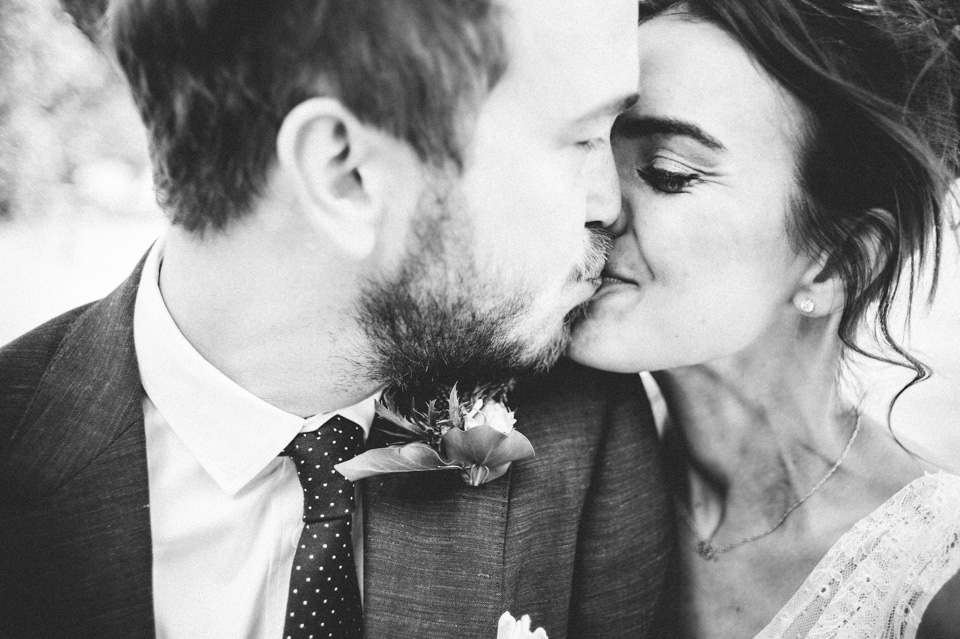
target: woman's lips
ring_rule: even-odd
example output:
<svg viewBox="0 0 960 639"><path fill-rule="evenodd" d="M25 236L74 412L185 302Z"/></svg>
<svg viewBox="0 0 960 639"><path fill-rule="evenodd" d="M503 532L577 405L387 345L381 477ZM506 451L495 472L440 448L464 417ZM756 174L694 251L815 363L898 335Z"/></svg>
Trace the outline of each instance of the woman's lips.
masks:
<svg viewBox="0 0 960 639"><path fill-rule="evenodd" d="M602 285L613 285L617 284L638 285L635 281L629 279L605 270L601 276Z"/></svg>

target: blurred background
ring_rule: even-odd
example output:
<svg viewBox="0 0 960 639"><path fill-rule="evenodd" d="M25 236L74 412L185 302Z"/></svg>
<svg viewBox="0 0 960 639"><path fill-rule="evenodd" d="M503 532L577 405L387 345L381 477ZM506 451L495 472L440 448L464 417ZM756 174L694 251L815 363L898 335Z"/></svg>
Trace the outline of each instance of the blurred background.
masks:
<svg viewBox="0 0 960 639"><path fill-rule="evenodd" d="M166 224L153 197L144 131L123 83L113 67L81 29L94 35L96 19L106 0L63 0L77 17L77 22L54 0L0 0L0 345L65 310L106 295L122 281ZM952 235L946 245L939 295L931 310L917 304L913 309L913 327L907 343L934 371L934 377L905 392L891 415L894 432L910 448L954 470L960 470L960 254ZM885 419L891 398L910 378L910 374L891 366L862 362L852 372L867 412Z"/></svg>
<svg viewBox="0 0 960 639"><path fill-rule="evenodd" d="M165 223L153 199L144 129L121 80L113 67L54 0L0 0L0 343L4 343L43 320L108 293L121 281Z"/></svg>

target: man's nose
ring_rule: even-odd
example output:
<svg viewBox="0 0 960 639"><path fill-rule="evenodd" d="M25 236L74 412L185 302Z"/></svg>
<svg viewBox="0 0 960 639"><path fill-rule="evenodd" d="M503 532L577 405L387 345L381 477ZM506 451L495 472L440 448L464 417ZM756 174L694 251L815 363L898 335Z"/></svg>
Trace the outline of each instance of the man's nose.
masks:
<svg viewBox="0 0 960 639"><path fill-rule="evenodd" d="M587 223L597 223L605 227L611 226L617 222L621 208L621 197L618 177L613 155L610 146L593 151L584 170L589 171L586 176L589 187L586 200L587 212Z"/></svg>

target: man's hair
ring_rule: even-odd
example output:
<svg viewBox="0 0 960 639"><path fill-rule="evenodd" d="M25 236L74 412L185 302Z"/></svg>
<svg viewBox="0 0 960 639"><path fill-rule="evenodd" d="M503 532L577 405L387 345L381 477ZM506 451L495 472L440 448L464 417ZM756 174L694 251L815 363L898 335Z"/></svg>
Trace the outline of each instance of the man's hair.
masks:
<svg viewBox="0 0 960 639"><path fill-rule="evenodd" d="M285 116L300 102L317 95L336 97L361 121L409 143L424 163L462 168L462 154L476 106L503 74L506 56L495 0L117 0L110 9L110 40L148 131L158 199L175 223L195 232L220 228L249 212L254 199L262 190L276 154L276 137Z"/></svg>

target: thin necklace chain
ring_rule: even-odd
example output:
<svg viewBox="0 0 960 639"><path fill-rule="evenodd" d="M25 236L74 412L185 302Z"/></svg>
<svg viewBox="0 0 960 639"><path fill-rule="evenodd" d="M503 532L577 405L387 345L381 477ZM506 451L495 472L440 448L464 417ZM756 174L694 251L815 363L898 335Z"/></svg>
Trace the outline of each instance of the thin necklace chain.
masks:
<svg viewBox="0 0 960 639"><path fill-rule="evenodd" d="M712 540L715 535L716 531L707 537L701 537L696 525L688 509L675 497L677 508L691 532L697 537L696 551L702 557L707 560L715 559L720 555L760 539L773 533L783 524L792 512L798 508L823 486L838 469L842 465L859 433L862 421L858 412L856 425L841 455L827 473L804 495L786 510L777 522L766 530L729 544L720 546L713 544Z"/></svg>

